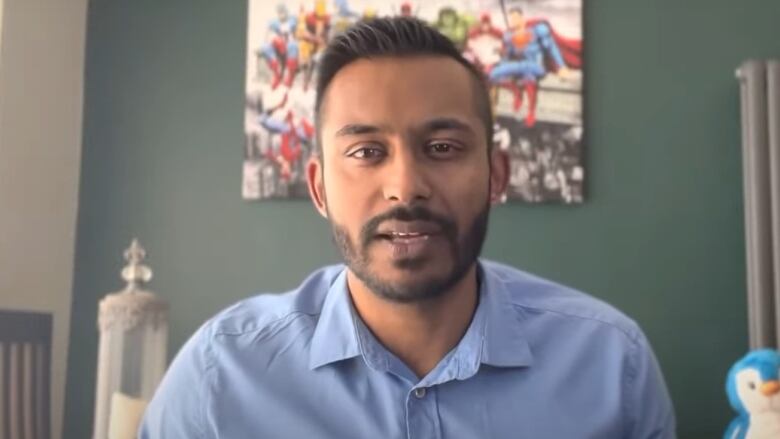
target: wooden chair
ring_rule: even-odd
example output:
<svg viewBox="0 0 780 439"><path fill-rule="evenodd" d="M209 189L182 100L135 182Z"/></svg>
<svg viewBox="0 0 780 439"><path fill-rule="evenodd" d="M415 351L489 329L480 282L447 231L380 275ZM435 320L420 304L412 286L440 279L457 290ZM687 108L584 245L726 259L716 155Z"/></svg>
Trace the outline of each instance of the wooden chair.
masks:
<svg viewBox="0 0 780 439"><path fill-rule="evenodd" d="M52 328L52 314L0 310L0 438L11 439L50 439L50 368Z"/></svg>

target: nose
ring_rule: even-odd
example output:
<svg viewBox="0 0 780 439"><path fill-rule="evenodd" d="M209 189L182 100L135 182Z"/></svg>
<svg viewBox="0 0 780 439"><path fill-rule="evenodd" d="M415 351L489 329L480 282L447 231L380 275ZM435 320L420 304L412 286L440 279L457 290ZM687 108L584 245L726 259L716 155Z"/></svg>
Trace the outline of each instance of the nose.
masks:
<svg viewBox="0 0 780 439"><path fill-rule="evenodd" d="M761 387L761 391L763 395L767 396L771 396L777 394L780 390L780 381L776 380L771 380L773 381L768 381L764 383Z"/></svg>
<svg viewBox="0 0 780 439"><path fill-rule="evenodd" d="M424 158L418 157L409 145L400 145L387 164L383 177L383 192L385 200L407 204L418 203L429 199L431 195L431 188L428 173L425 167Z"/></svg>

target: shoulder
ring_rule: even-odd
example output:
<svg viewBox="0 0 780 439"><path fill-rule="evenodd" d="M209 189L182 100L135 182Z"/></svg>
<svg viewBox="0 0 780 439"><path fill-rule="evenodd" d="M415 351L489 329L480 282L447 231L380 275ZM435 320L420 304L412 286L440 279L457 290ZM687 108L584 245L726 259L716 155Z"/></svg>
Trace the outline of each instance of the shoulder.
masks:
<svg viewBox="0 0 780 439"><path fill-rule="evenodd" d="M259 367L256 355L269 354L268 358L290 347L291 334L286 328L307 328L315 325L325 298L331 285L343 270L341 266L330 266L314 272L295 289L281 294L260 294L237 303L220 312L199 328L181 348L169 367L145 413L139 434L139 438L182 437L204 437L213 426L208 415L209 406L217 396L224 397L227 391L221 389L220 374L225 372L240 385L245 383L237 372L242 365L251 365L256 372ZM305 337L296 337L301 333L296 331L295 340L300 343L306 343ZM282 364L286 366L297 363L287 361Z"/></svg>
<svg viewBox="0 0 780 439"><path fill-rule="evenodd" d="M481 261L486 272L504 286L511 304L518 309L527 313L542 314L549 316L554 316L573 325L585 323L597 326L604 330L621 332L633 343L643 336L637 323L615 307L590 295L572 288L540 277L503 264L491 261Z"/></svg>
<svg viewBox="0 0 780 439"><path fill-rule="evenodd" d="M673 407L660 369L647 339L637 323L614 307L594 297L566 286L532 275L508 266L491 262L482 262L487 277L503 292L510 305L515 311L521 328L518 332L525 335L536 358L544 365L561 365L568 374L572 365L577 368L576 373L595 383L600 382L605 393L611 392L622 403L621 415L625 421L626 437L674 437L675 420Z"/></svg>
<svg viewBox="0 0 780 439"><path fill-rule="evenodd" d="M309 275L299 286L294 289L280 293L267 292L258 294L236 303L217 314L204 325L204 329L212 336L221 335L239 335L247 333L268 330L300 318L316 319L319 315L327 293L333 283L344 269L343 265L333 265L318 270Z"/></svg>
<svg viewBox="0 0 780 439"><path fill-rule="evenodd" d="M546 20L538 19L540 20L529 21L528 26L537 37L546 37L552 35L552 28L549 22Z"/></svg>

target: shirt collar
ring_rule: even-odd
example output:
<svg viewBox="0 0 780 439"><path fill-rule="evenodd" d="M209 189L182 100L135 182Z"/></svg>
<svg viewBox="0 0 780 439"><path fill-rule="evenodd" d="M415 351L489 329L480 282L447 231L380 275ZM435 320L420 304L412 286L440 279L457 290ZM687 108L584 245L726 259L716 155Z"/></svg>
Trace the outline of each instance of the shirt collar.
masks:
<svg viewBox="0 0 780 439"><path fill-rule="evenodd" d="M530 366L533 362L533 356L528 343L522 332L521 316L512 303L504 282L484 264L478 262L478 270L480 275L479 304L469 327L450 358L448 362L455 362L455 368L447 367L449 378L464 379L476 373L481 363L497 367L513 367ZM337 277L330 287L326 297L311 341L309 365L312 369L331 363L361 355L362 350L370 356L383 350L364 346L361 350L356 320L360 318L353 312L346 281L346 267ZM375 340L363 340L364 344L379 343Z"/></svg>
<svg viewBox="0 0 780 439"><path fill-rule="evenodd" d="M482 341L482 363L498 367L511 367L530 366L533 362L533 356L528 342L524 334L522 316L510 299L510 294L504 281L494 272L484 264L479 264L481 276L481 288L480 305L476 313L482 312L484 320L484 337Z"/></svg>
<svg viewBox="0 0 780 439"><path fill-rule="evenodd" d="M466 380L478 372L481 364L497 367L517 367L530 366L534 360L528 343L523 335L520 316L511 302L504 282L480 262L478 264L479 282L479 302L469 327L456 348L432 371L423 380L420 385L430 386L453 380Z"/></svg>
<svg viewBox="0 0 780 439"><path fill-rule="evenodd" d="M352 306L348 291L346 280L346 267L341 272L332 283L328 291L316 326L311 341L309 363L310 369L315 369L321 366L360 355L360 348L358 342L352 314Z"/></svg>

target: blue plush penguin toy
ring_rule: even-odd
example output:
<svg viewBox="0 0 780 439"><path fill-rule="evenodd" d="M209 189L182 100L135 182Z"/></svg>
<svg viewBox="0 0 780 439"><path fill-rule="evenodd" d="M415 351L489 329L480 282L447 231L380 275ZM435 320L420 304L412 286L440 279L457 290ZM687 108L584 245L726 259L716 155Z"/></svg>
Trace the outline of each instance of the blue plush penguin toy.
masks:
<svg viewBox="0 0 780 439"><path fill-rule="evenodd" d="M780 439L780 352L768 349L763 349L750 352L733 366L729 371L726 384L726 389L731 405L738 413L738 417L733 420L724 435L724 439Z"/></svg>

